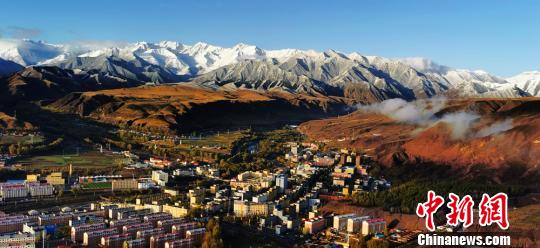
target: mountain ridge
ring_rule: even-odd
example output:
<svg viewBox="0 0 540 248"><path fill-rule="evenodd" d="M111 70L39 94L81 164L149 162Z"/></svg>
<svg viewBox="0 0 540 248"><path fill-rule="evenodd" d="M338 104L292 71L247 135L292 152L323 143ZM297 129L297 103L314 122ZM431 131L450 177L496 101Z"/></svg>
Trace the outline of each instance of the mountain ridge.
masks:
<svg viewBox="0 0 540 248"><path fill-rule="evenodd" d="M172 41L163 41L156 43L143 42L99 45L81 44L76 46L67 44L63 45L49 44L41 41L21 40L0 40L0 58L26 66L36 65L57 66L63 69L79 70L106 75L140 83L170 83L184 81L198 82L207 86L234 88L249 88L259 90L281 90L338 95L347 95L360 101L364 100L377 101L396 97L409 100L433 97L450 93L464 97L471 97L483 95L513 97L539 95L539 87L533 87L517 78L510 82L482 71L461 70L437 64L430 60L421 58L391 59L375 56L366 56L356 53L346 54L331 50L321 52L295 49L265 50L256 46L241 43L229 48L216 46L201 42L191 45L187 45ZM513 91L516 86L521 90Z"/></svg>

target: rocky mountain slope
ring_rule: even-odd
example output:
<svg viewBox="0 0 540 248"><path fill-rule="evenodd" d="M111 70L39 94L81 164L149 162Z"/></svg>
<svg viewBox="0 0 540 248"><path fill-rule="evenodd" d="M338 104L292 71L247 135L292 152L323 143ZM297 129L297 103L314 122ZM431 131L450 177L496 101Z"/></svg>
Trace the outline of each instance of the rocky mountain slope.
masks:
<svg viewBox="0 0 540 248"><path fill-rule="evenodd" d="M0 130L5 129L11 130L16 129L33 129L34 127L33 125L28 122L21 121L16 119L14 116L8 115L8 114L4 112L0 112Z"/></svg>
<svg viewBox="0 0 540 248"><path fill-rule="evenodd" d="M4 76L8 76L14 73L23 69L24 69L24 67L14 62L8 60L0 59L0 77Z"/></svg>
<svg viewBox="0 0 540 248"><path fill-rule="evenodd" d="M98 73L90 74L84 71L80 71L61 69L57 67L43 66L36 66L34 67L28 67L8 77L0 78L0 103L11 103L19 101L31 100L53 100L62 97L71 92L89 91L94 90L115 88L130 87L139 85L139 83L120 78Z"/></svg>

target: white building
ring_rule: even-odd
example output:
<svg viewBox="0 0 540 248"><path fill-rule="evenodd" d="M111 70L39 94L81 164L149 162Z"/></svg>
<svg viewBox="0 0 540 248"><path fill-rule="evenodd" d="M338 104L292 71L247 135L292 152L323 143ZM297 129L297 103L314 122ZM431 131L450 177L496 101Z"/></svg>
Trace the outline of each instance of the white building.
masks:
<svg viewBox="0 0 540 248"><path fill-rule="evenodd" d="M34 248L35 246L35 236L29 233L19 233L17 234L10 234L0 235L0 247L11 247L30 248Z"/></svg>
<svg viewBox="0 0 540 248"><path fill-rule="evenodd" d="M343 214L345 215L340 215L334 216L333 221L333 228L339 231L345 231L347 228L348 219L350 219L356 217L356 214Z"/></svg>
<svg viewBox="0 0 540 248"><path fill-rule="evenodd" d="M150 179L142 179L138 181L137 186L138 189L145 190L152 188L153 188L157 185Z"/></svg>
<svg viewBox="0 0 540 248"><path fill-rule="evenodd" d="M173 175L176 176L193 176L195 175L195 171L193 169L189 168L184 168L186 169L178 169L174 170Z"/></svg>
<svg viewBox="0 0 540 248"><path fill-rule="evenodd" d="M49 196L53 194L54 188L53 186L49 184L33 183L27 183L27 187L29 192L32 197L39 196Z"/></svg>
<svg viewBox="0 0 540 248"><path fill-rule="evenodd" d="M160 170L155 170L157 171L152 171L152 179L157 185L161 186L165 186L168 181L168 177L169 177L168 173L164 172Z"/></svg>
<svg viewBox="0 0 540 248"><path fill-rule="evenodd" d="M386 221L381 218L377 218L379 219L365 220L362 223L362 234L364 235L380 233L384 232L384 231L386 227Z"/></svg>
<svg viewBox="0 0 540 248"><path fill-rule="evenodd" d="M357 216L359 217L354 217L347 220L347 232L352 233L357 233L361 231L362 223L363 221L367 220L371 217L367 216Z"/></svg>
<svg viewBox="0 0 540 248"><path fill-rule="evenodd" d="M28 193L28 191L25 185L21 183L1 183L0 186L0 194L2 197L2 199L19 198L23 197L27 197Z"/></svg>
<svg viewBox="0 0 540 248"><path fill-rule="evenodd" d="M268 194L260 194L252 197L252 201L256 203L263 203L268 201Z"/></svg>
<svg viewBox="0 0 540 248"><path fill-rule="evenodd" d="M288 176L285 174L278 174L276 178L276 185L279 189L279 191L283 193L287 189L288 183Z"/></svg>

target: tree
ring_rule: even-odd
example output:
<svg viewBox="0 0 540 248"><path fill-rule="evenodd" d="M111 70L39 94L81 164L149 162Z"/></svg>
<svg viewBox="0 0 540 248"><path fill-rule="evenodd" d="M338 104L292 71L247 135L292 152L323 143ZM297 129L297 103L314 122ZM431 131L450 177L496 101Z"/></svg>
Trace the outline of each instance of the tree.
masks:
<svg viewBox="0 0 540 248"><path fill-rule="evenodd" d="M389 242L385 240L381 239L372 239L367 242L367 248L388 248L389 246Z"/></svg>
<svg viewBox="0 0 540 248"><path fill-rule="evenodd" d="M65 225L60 227L59 227L55 233L55 239L60 239L65 238L70 236L70 231L71 231L69 226Z"/></svg>
<svg viewBox="0 0 540 248"><path fill-rule="evenodd" d="M351 237L349 242L350 248L367 248L367 244L366 237L359 233L359 234L353 237Z"/></svg>
<svg viewBox="0 0 540 248"><path fill-rule="evenodd" d="M385 237L389 237L390 233L390 231L388 227L387 226L384 230L384 233Z"/></svg>
<svg viewBox="0 0 540 248"><path fill-rule="evenodd" d="M15 145L13 144L11 144L8 149L9 150L9 154L12 155L16 155L17 149Z"/></svg>
<svg viewBox="0 0 540 248"><path fill-rule="evenodd" d="M221 237L221 231L220 224L214 219L210 219L206 227L206 231L207 230L203 239L202 248L219 248L223 247L223 241Z"/></svg>
<svg viewBox="0 0 540 248"><path fill-rule="evenodd" d="M198 218L202 216L200 215L204 212L203 211L202 209L198 207L193 207L195 208L190 208L188 211L187 216L191 218Z"/></svg>

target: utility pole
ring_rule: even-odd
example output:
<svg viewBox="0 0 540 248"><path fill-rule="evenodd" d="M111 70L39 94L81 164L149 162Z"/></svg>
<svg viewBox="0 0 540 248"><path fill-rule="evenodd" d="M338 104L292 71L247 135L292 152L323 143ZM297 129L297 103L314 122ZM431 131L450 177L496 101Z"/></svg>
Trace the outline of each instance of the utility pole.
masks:
<svg viewBox="0 0 540 248"><path fill-rule="evenodd" d="M45 248L46 231L46 229L43 229L42 234L42 248Z"/></svg>

